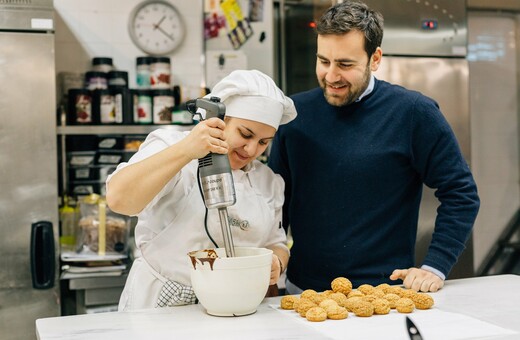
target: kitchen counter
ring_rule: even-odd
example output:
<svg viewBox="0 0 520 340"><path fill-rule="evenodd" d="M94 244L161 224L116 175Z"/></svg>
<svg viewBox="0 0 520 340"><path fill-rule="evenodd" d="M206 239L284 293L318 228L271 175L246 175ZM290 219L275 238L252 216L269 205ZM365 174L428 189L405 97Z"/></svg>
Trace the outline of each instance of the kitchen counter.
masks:
<svg viewBox="0 0 520 340"><path fill-rule="evenodd" d="M318 323L311 323L292 311L283 311L278 308L280 297L264 299L255 314L239 317L216 317L206 314L202 305L195 305L167 308L150 309L128 312L114 312L40 319L36 320L36 332L39 340L58 339L108 339L113 340L126 339L248 339L252 340L285 339L369 339L373 338L398 339L408 339L405 327L405 314L398 313L394 310L388 315L359 318L351 314L344 320L328 320ZM447 281L444 288L436 293L430 293L435 300L435 306L430 310L423 311L417 310L408 315L416 324L425 339L468 339L478 337L484 339L519 339L520 335L520 276L516 275L500 275Z"/></svg>

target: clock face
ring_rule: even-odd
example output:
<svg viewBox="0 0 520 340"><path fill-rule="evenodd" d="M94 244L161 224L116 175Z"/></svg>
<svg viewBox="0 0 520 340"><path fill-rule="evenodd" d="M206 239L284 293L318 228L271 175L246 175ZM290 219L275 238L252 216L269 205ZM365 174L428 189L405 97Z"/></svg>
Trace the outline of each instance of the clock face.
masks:
<svg viewBox="0 0 520 340"><path fill-rule="evenodd" d="M148 0L138 5L133 11L130 16L129 25L129 30L130 36L135 44L143 51L149 54L158 55L165 55L171 53L177 49L183 41L185 34L185 28L181 16L174 6L166 1L156 0Z"/></svg>

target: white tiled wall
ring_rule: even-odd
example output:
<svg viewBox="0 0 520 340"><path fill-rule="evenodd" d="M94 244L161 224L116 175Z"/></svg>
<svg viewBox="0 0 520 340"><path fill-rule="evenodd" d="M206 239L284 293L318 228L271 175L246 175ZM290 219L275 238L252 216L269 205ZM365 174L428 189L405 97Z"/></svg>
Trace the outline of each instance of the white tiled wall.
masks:
<svg viewBox="0 0 520 340"><path fill-rule="evenodd" d="M135 87L135 58L144 55L131 41L127 28L129 17L134 7L144 0L54 0L56 26L55 30L56 68L57 73L64 71L73 72L86 72L90 67L92 58L97 56L112 57L114 64L117 69L129 72L129 82L131 87ZM203 52L202 0L169 0L179 11L183 17L186 27L187 35L180 49L170 55L172 65L173 83L177 85L190 86L199 86L203 83L204 71L201 59Z"/></svg>
<svg viewBox="0 0 520 340"><path fill-rule="evenodd" d="M473 173L477 182L481 201L481 208L474 229L474 263L477 270L506 225L520 205L519 178L518 102L519 98L518 85L518 17L504 13L469 12L469 56L471 131L471 159Z"/></svg>

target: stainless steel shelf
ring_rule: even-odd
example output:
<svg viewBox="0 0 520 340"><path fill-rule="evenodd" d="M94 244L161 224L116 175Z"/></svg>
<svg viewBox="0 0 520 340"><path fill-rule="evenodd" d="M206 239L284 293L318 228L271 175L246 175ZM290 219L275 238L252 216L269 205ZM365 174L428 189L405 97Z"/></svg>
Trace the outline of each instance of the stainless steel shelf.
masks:
<svg viewBox="0 0 520 340"><path fill-rule="evenodd" d="M89 126L57 126L57 135L85 135L108 134L147 134L157 129L162 128L170 129L178 131L188 131L192 129L194 125L93 125Z"/></svg>

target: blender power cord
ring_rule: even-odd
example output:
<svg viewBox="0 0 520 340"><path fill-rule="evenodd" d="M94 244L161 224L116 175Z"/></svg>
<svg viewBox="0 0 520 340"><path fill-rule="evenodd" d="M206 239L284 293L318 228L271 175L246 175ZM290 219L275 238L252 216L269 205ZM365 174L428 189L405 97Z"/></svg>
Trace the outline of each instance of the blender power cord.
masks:
<svg viewBox="0 0 520 340"><path fill-rule="evenodd" d="M208 209L205 204L204 199L199 173L200 173L200 168L197 168L197 181L199 189L199 191L201 195L205 209L204 225L205 231L208 237L217 249L218 248L220 247L217 244L214 240L209 232L207 223L208 215Z"/></svg>

